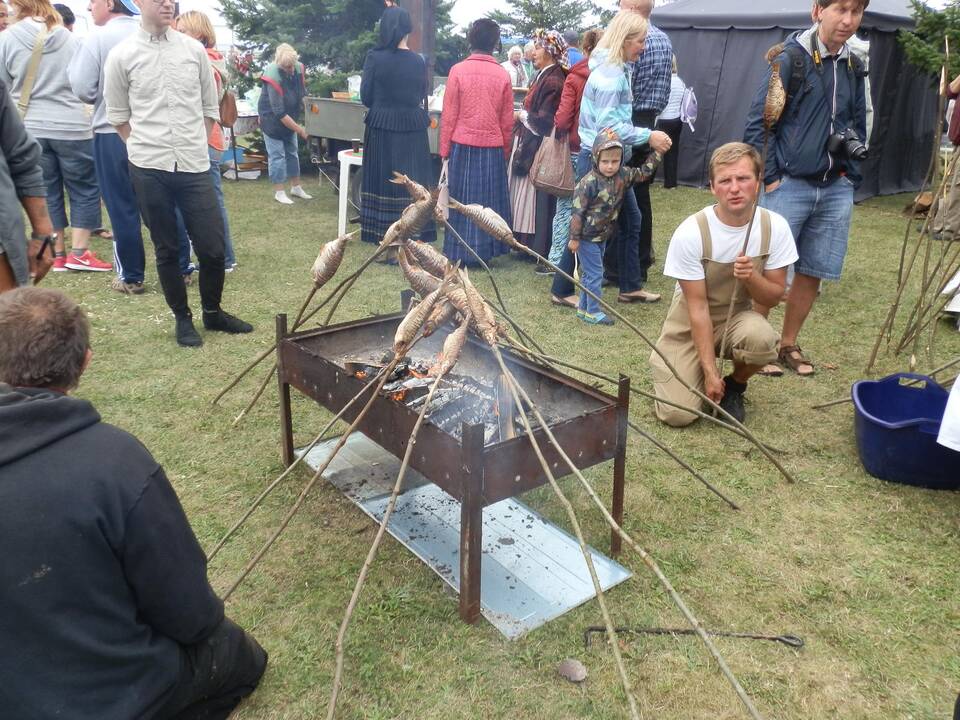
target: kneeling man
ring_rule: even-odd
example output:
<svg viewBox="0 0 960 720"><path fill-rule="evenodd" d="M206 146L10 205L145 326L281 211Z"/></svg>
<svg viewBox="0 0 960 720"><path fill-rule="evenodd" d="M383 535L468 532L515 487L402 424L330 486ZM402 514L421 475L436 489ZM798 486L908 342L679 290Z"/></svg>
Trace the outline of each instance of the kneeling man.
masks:
<svg viewBox="0 0 960 720"><path fill-rule="evenodd" d="M224 607L207 580L206 559L162 467L133 436L103 422L90 402L69 396L91 359L88 321L83 310L58 290L21 288L0 295L0 549L0 716L7 718L68 718L72 720L226 718L241 699L254 690L264 672L268 657L258 643L224 615Z"/></svg>
<svg viewBox="0 0 960 720"><path fill-rule="evenodd" d="M764 316L753 310L753 302L765 307L778 305L784 290L787 267L799 258L787 220L776 213L758 209L745 255L740 253L759 188L762 159L750 145L730 142L714 151L709 166L711 190L718 202L683 221L673 235L666 256L664 274L679 281L657 345L686 383L699 389L739 421L744 421L743 395L750 377L777 357L778 336ZM699 410L702 401L673 375L656 352L651 354L656 398ZM655 407L658 420L678 428L692 423L698 416L657 400ZM733 360L733 372L721 379L716 358L726 331L726 357ZM724 327L732 294L737 297L729 328Z"/></svg>

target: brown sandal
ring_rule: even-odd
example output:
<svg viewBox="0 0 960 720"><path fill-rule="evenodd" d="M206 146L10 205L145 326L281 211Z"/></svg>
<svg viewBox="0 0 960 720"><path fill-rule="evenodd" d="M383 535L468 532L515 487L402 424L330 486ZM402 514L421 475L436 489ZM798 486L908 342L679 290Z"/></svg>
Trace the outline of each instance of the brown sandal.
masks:
<svg viewBox="0 0 960 720"><path fill-rule="evenodd" d="M808 377L815 374L815 369L813 363L806 359L800 346L796 345L791 345L787 346L782 346L779 351L778 357L778 361L801 377ZM809 372L801 372L800 368L805 366L809 368Z"/></svg>

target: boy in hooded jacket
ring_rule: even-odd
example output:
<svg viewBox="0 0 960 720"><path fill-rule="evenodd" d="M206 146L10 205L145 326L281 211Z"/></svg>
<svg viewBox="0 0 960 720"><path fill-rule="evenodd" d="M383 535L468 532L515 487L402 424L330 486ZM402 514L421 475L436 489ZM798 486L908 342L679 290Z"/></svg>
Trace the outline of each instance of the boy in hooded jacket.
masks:
<svg viewBox="0 0 960 720"><path fill-rule="evenodd" d="M593 167L578 183L574 191L568 248L578 256L582 286L598 297L602 290L603 254L606 243L613 233L627 190L633 185L651 181L662 159L660 152L651 149L639 167L632 168L623 166L624 144L614 130L607 128L597 133L592 147ZM597 300L586 292L581 291L577 317L590 324L613 325L614 321L603 312Z"/></svg>

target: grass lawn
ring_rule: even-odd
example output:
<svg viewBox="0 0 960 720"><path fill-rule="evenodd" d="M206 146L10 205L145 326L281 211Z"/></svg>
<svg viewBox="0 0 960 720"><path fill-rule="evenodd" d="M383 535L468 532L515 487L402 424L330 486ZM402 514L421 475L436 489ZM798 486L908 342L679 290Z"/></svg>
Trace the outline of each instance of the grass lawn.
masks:
<svg viewBox="0 0 960 720"><path fill-rule="evenodd" d="M648 403L634 397L631 415L744 506L734 513L644 440L630 435L625 526L654 556L706 628L800 635L807 643L800 652L772 643L717 639L721 651L765 717L786 720L822 718L947 718L960 686L960 496L883 483L866 475L857 458L850 405L817 412L811 405L845 395L861 372L893 293L904 223L899 213L905 197L872 200L856 208L844 280L827 285L800 340L819 368L816 378L755 379L748 395L748 426L786 452L782 460L800 482L790 486L756 450L733 435L703 423L680 432L657 426ZM77 394L94 402L105 419L137 435L167 469L203 547L210 548L281 469L275 386L239 428L230 427L262 376L250 377L217 408L209 400L274 338L274 313L295 313L310 285L309 270L320 244L336 233L336 197L327 186L290 208L274 202L267 182L224 183L240 267L227 278L224 307L257 326L252 336L207 335L201 350L180 349L152 267L145 296L128 297L109 290L109 279L96 273L52 275L44 285L62 288L83 304L92 319L95 359ZM585 651L581 631L602 621L594 601L515 642L507 642L485 620L471 628L458 620L456 598L434 574L395 541L386 540L351 625L339 718L622 718L629 714L611 655L601 642ZM336 630L375 530L371 521L330 486L320 484L272 551L228 603L228 613L255 634L271 655L262 688L235 715L246 720L323 717L329 695ZM645 717L733 719L747 715L699 641L693 638L647 637L625 641L625 658ZM548 279L534 277L531 266L503 258L493 264L511 312L551 353L614 375L621 371L649 390L648 350L626 327L590 328L548 302ZM683 619L639 559L626 553L622 559L636 576L607 595L616 624L682 627ZM223 591L280 520L309 476L300 470L283 485L209 567L213 584ZM711 201L704 190L653 190L658 264L648 286L669 298L674 283L659 274L670 233L682 219ZM375 264L337 312L339 321L397 311L403 282L398 270ZM591 544L607 549L609 530L571 478L564 481ZM328 415L294 392L294 422L300 445L310 441ZM960 335L943 322L932 356L917 359L920 370L933 368L960 354ZM665 302L654 306L619 306L654 339L667 309ZM548 487L523 499L564 528L565 516ZM559 679L554 668L566 657L580 658L591 674L581 687ZM610 497L611 462L587 473L605 499ZM343 270L358 266L371 248L351 244ZM906 368L907 358L881 354L881 374ZM195 314L200 308L195 285L189 290ZM94 240L95 250L108 257L107 243Z"/></svg>

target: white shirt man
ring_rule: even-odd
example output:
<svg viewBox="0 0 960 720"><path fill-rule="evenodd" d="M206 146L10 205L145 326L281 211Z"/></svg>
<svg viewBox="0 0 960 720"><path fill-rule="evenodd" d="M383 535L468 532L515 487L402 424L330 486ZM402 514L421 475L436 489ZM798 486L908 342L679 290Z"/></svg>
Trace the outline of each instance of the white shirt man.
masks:
<svg viewBox="0 0 960 720"><path fill-rule="evenodd" d="M193 324L184 281L180 271L176 209L180 211L200 263L200 293L205 329L230 333L249 333L253 326L223 311L220 305L224 279L225 228L209 171L208 136L219 116L217 91L211 67L202 44L170 28L174 14L174 0L134 0L142 13L138 31L115 47L106 60L104 96L107 104L107 119L127 143L131 178L141 212L156 249L157 271L165 297L176 319L176 339L180 346L195 347L203 343Z"/></svg>

